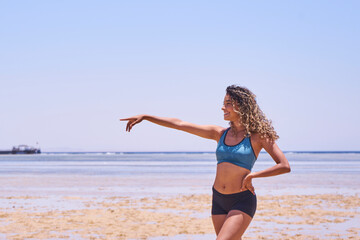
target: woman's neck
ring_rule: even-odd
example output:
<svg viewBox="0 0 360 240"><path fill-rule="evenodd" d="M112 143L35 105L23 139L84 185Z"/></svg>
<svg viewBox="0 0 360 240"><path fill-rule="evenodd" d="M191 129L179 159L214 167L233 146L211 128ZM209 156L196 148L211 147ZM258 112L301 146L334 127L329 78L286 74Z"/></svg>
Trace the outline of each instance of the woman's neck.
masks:
<svg viewBox="0 0 360 240"><path fill-rule="evenodd" d="M231 129L235 135L236 135L241 132L245 130L245 128L241 123L235 122L231 122Z"/></svg>

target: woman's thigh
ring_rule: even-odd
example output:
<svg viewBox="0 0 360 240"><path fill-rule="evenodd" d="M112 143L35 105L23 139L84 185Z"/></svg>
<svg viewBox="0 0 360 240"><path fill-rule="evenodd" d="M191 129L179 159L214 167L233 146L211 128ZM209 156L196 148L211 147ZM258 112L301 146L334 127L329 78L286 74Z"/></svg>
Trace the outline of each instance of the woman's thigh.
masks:
<svg viewBox="0 0 360 240"><path fill-rule="evenodd" d="M212 220L213 224L216 234L217 235L218 235L227 217L227 215L225 214L220 214L216 215L212 215Z"/></svg>
<svg viewBox="0 0 360 240"><path fill-rule="evenodd" d="M247 214L239 210L231 210L226 217L226 218L218 234L218 240L237 240L241 239L242 236L252 220L252 217L251 217Z"/></svg>

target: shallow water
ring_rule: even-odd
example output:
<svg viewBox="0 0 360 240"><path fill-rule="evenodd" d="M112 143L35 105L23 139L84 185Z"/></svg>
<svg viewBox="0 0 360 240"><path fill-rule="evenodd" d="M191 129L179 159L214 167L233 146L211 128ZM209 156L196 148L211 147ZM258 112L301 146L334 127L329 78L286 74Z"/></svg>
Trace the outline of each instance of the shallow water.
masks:
<svg viewBox="0 0 360 240"><path fill-rule="evenodd" d="M205 152L203 153L167 153L162 153L48 153L37 155L0 155L0 163L2 167L0 170L0 175L29 174L60 174L93 175L115 175L119 176L124 175L149 175L153 174L192 175L214 174L216 169L216 158L214 153ZM292 173L311 173L360 174L360 153L354 152L332 153L327 152L319 153L295 152L290 152L285 154L291 165L292 169ZM268 167L274 165L274 162L267 153L260 153L253 169L254 172Z"/></svg>

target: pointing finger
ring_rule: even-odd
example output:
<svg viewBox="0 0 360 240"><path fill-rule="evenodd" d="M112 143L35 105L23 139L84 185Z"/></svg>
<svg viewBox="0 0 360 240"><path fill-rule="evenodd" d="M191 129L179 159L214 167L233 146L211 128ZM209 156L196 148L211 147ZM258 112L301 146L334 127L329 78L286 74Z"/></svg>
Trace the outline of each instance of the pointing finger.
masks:
<svg viewBox="0 0 360 240"><path fill-rule="evenodd" d="M129 121L133 119L134 118L122 118L124 119L119 119L119 121Z"/></svg>

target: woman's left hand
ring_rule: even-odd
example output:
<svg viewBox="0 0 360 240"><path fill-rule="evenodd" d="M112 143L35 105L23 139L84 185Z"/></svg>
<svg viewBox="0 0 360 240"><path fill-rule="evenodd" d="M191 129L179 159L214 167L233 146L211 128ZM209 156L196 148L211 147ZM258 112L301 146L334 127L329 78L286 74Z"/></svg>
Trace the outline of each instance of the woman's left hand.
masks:
<svg viewBox="0 0 360 240"><path fill-rule="evenodd" d="M255 195L255 190L252 184L252 178L253 178L251 174L251 173L247 175L244 179L242 185L242 187L241 191L244 191L248 189L249 190Z"/></svg>

